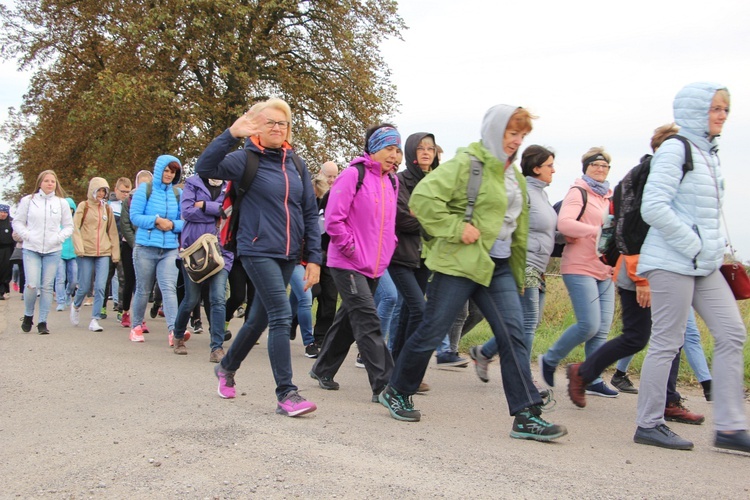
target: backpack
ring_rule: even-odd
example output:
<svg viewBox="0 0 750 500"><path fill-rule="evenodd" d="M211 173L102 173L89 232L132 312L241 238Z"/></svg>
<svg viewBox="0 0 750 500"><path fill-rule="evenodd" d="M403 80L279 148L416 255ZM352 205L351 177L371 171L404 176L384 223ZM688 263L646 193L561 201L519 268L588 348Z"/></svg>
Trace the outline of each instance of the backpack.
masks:
<svg viewBox="0 0 750 500"><path fill-rule="evenodd" d="M571 186L581 192L581 194L583 203L580 212L577 217L575 221L580 221L587 207L588 195L587 191L583 188L579 186ZM563 250L566 243L556 243L553 248L551 255L551 257L562 257ZM560 200L553 205L553 208L558 215L564 200Z"/></svg>
<svg viewBox="0 0 750 500"><path fill-rule="evenodd" d="M248 149L244 149L246 156L246 166L239 184L229 181L226 187L226 194L222 205L223 217L219 227L220 231L219 241L222 247L232 252L236 251L236 237L239 225L239 210L242 201L245 195L249 190L258 171L260 158L256 153ZM303 174L305 167L301 160L297 155L292 153L290 156L298 171L300 179L304 179Z"/></svg>
<svg viewBox="0 0 750 500"><path fill-rule="evenodd" d="M614 207L615 229L614 241L617 251L624 255L636 255L640 253L642 245L650 227L642 218L640 210L644 188L650 171L651 156L647 155L640 164L632 168L623 178L615 188L612 201ZM685 160L683 164L681 182L689 171L693 170L692 154L689 140L679 135L674 135L665 140L676 139L682 142L685 148Z"/></svg>

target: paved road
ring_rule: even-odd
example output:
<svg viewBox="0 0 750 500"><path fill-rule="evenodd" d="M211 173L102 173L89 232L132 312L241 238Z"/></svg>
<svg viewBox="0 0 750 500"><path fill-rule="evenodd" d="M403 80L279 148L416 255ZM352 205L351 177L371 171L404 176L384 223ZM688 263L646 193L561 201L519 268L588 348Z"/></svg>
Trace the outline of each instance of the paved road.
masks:
<svg viewBox="0 0 750 500"><path fill-rule="evenodd" d="M144 344L130 344L127 333L111 319L103 320L104 332L94 333L69 325L67 312L50 313L50 336L20 333L21 301L16 293L0 306L0 498L245 498L249 497L352 498L543 498L750 498L750 457L715 450L711 445L711 407L696 390L686 390L691 408L708 416L704 426L673 425L675 430L696 443L694 452L676 452L632 443L636 397L627 395L611 400L591 397L588 409L577 409L566 399L563 386L557 390L557 406L546 418L567 425L570 434L553 445L509 439L510 421L499 381L500 371L494 364L491 383L482 384L470 369L429 370L426 378L433 388L429 395L414 398L424 417L421 423L401 423L390 418L383 407L371 403L364 370L354 368L354 351L337 377L341 391L322 391L306 374L313 361L304 357L299 339L292 346L295 380L304 395L318 404L318 411L296 420L276 415L272 379L265 345L258 345L236 376L240 395L236 400L220 400L208 355L208 334L197 335L187 343L189 356L175 356L168 347L163 319L149 321L152 331Z"/></svg>

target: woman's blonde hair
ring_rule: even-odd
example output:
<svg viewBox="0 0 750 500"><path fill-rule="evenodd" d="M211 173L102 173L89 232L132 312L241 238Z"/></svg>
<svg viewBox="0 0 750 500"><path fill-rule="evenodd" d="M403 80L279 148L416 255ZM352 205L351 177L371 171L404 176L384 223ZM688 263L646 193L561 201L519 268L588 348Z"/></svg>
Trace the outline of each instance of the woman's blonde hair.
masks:
<svg viewBox="0 0 750 500"><path fill-rule="evenodd" d="M328 181L323 177L315 176L312 181L315 192L317 198L321 198L329 189Z"/></svg>
<svg viewBox="0 0 750 500"><path fill-rule="evenodd" d="M55 191L55 195L62 198L66 198L67 196L64 190L61 186L58 178L56 174L53 170L45 170L40 173L37 178L34 193L38 192L40 188L41 184L43 180L47 175L51 175L54 177L56 184Z"/></svg>
<svg viewBox="0 0 750 500"><path fill-rule="evenodd" d="M285 101L279 98L272 98L254 105L249 110L251 114L257 113L269 108L275 109L284 113L286 120L290 123L286 130L286 136L285 140L290 144L292 143L292 113L289 104Z"/></svg>
<svg viewBox="0 0 750 500"><path fill-rule="evenodd" d="M667 138L677 134L679 132L679 128L674 122L669 124L663 125L655 129L650 144L652 151L656 151Z"/></svg>

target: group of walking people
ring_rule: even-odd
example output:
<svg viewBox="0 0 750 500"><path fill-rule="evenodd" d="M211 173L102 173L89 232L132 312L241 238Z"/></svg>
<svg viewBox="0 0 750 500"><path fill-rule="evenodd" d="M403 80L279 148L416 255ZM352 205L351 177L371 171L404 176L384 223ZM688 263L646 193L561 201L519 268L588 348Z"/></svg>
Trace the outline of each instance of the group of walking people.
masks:
<svg viewBox="0 0 750 500"><path fill-rule="evenodd" d="M603 228L612 223L609 176L611 157L603 148L592 148L582 156L582 177L574 182L556 214L545 192L555 173L555 153L547 147L530 145L517 160L536 117L520 106L498 105L488 109L481 124L481 140L459 149L451 160L439 164L435 134L419 131L404 141L394 124L382 123L367 129L362 152L339 175L334 163L314 180L292 147L292 114L287 102L275 98L255 105L208 145L181 193L174 187L180 179L181 165L177 157L159 156L152 181L138 187L121 218L137 228L132 255L136 277L130 340L143 339L143 316L154 279L158 281L174 352L185 355L188 319L201 299L210 306L211 346L220 397L235 398L237 370L268 328L268 353L276 386L277 413L294 417L317 410L316 404L303 397L294 383L289 339L295 315L307 341L315 342L315 362L308 374L325 390L338 390L336 375L354 342L367 373L373 402L384 405L395 420L417 422L422 416L411 397L420 391L430 359L469 309L480 312L494 333L487 343L469 350L480 380L489 381L488 364L498 354L513 438L552 441L568 434L565 426L544 419L544 397L555 384L555 370L575 346L584 343L586 362L567 366L570 399L579 407L586 406L586 394L613 398L619 394L600 377L604 369L621 360L611 384L624 392L638 392L637 443L687 450L694 446L665 425L665 420L700 424L704 418L687 410L673 384L693 309L704 319L715 340L713 378L701 379L707 399L715 401L716 447L750 451L743 397L743 347L746 331L731 291L719 271L725 249L719 225L724 183L715 145L729 111L729 93L722 85L696 82L679 91L674 104L676 125L657 128L641 212L650 227L640 254L608 262L601 258ZM76 255L91 258L80 267L99 270L102 252L114 263L124 257L120 249L100 245L102 237L123 239L108 224L104 179L92 178L88 197L72 217L53 172L44 172L37 183L38 192L22 200L13 226L24 241L28 301L24 325L29 325L37 288L43 288L39 325L45 322L51 293L44 259L59 260L60 245L71 233L76 241L96 240L96 253L77 242ZM175 295L177 251L206 233L218 234L227 183L242 183L251 158L257 158L257 173L232 211L239 218L235 252L224 249L225 267L203 287L184 275L185 297L179 304ZM532 345L545 303L545 272L556 243L563 244L561 270L577 319L538 360L542 384L535 381L531 368ZM239 269L252 285L245 321L225 354L222 348L225 330L227 280ZM379 280L387 272L402 300L398 324L390 327L387 341L376 303ZM650 343L638 391L626 375L628 358ZM617 288L623 307L623 335L607 342ZM309 292L317 285L320 304L314 334L309 316ZM693 170L682 176L686 148L672 137L676 131L691 143ZM70 309L72 319L88 289L80 284ZM407 160L406 170L396 174L403 155ZM293 302L286 289L293 280Z"/></svg>

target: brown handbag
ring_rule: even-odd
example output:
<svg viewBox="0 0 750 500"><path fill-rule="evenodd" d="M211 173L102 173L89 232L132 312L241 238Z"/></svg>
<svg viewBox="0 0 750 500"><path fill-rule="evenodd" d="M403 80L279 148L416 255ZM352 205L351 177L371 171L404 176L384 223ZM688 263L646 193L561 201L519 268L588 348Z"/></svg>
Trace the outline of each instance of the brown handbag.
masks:
<svg viewBox="0 0 750 500"><path fill-rule="evenodd" d="M744 266L740 262L732 261L721 265L720 270L730 287L734 295L736 300L745 300L750 298L750 280Z"/></svg>

